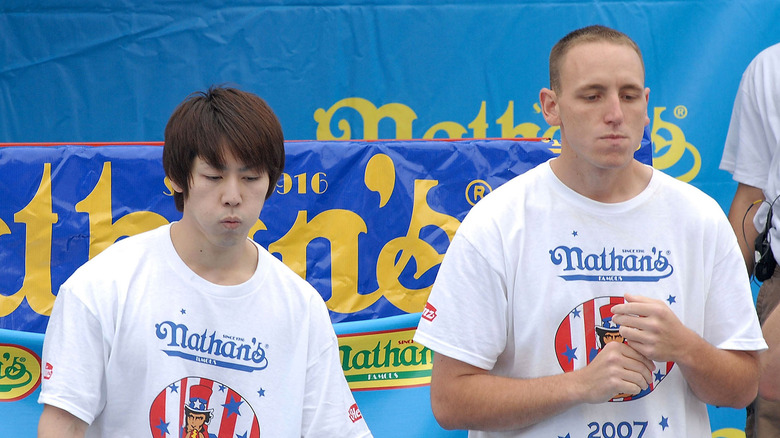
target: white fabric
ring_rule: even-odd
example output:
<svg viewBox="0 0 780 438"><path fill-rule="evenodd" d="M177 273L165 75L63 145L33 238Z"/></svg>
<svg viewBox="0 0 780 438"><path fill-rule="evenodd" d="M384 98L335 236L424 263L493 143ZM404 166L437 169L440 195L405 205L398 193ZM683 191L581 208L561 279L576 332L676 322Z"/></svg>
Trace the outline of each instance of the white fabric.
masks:
<svg viewBox="0 0 780 438"><path fill-rule="evenodd" d="M767 202L761 205L754 218L754 224L757 230L763 230L770 203L780 195L780 153L776 153L780 147L780 82L777 77L780 70L780 43L763 50L749 65L743 74L735 101L720 168L731 173L735 181L762 189ZM770 235L773 254L780 261L780 211L776 206Z"/></svg>
<svg viewBox="0 0 780 438"><path fill-rule="evenodd" d="M355 419L355 403L341 370L337 341L323 300L311 286L258 245L259 261L255 274L242 285L218 286L199 277L182 262L170 241L170 225L116 243L79 269L61 287L45 337L43 353L44 375L51 364L50 378L43 378L39 402L63 408L90 424L86 437L179 436L181 406L190 402L189 386L200 383L214 390L207 406L215 413L208 430L216 436L221 425L234 437L250 431L255 416L263 437L296 437L371 436L363 419L350 420L350 408Z"/></svg>
<svg viewBox="0 0 780 438"><path fill-rule="evenodd" d="M605 204L590 200L569 189L556 178L547 162L511 180L480 201L467 215L447 251L414 340L437 352L506 377L531 378L563 373L566 367L580 369L588 363L596 343L594 327L601 324L601 307L630 293L666 301L684 324L721 349L756 350L766 348L756 317L748 281L733 231L718 204L695 188L655 170L646 190L626 203ZM630 400L578 406L521 431L498 433L471 432L469 437L571 437L604 436L709 438L711 434L706 406L693 395L674 364L657 364L657 377L652 393Z"/></svg>

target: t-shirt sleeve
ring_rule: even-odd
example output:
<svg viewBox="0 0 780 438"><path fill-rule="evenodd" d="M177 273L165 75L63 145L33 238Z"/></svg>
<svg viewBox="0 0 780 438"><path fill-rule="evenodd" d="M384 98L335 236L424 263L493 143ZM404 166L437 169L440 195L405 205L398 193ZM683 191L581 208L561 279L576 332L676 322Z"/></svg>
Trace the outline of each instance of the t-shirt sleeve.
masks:
<svg viewBox="0 0 780 438"><path fill-rule="evenodd" d="M724 218L718 222L718 248L716 252L716 260L705 305L706 319L703 336L709 342L720 349L756 351L768 348L762 336L743 259L729 223Z"/></svg>
<svg viewBox="0 0 780 438"><path fill-rule="evenodd" d="M486 370L492 369L501 353L505 350L507 339L507 307L506 282L501 270L492 265L487 259L495 259L479 251L464 234L469 225L465 220L448 249L441 266L416 332L414 340L436 352ZM494 251L500 251L500 246L484 245Z"/></svg>
<svg viewBox="0 0 780 438"><path fill-rule="evenodd" d="M41 389L39 403L55 406L68 412L90 425L105 406L105 361L108 355L99 322L84 304L67 286L63 284L55 301L44 339L42 358L43 367Z"/></svg>
<svg viewBox="0 0 780 438"><path fill-rule="evenodd" d="M302 424L302 436L309 438L320 437L325 438L337 436L346 437L368 437L372 436L348 386L341 365L337 340L325 305L318 296L313 298L310 329L310 350L311 358L307 367Z"/></svg>
<svg viewBox="0 0 780 438"><path fill-rule="evenodd" d="M775 89L777 80L769 79L775 72L766 73L770 67L760 55L748 67L743 74L734 103L720 168L731 173L735 181L757 187L765 190L773 156L778 145L777 133L772 131L780 126L777 120L778 114L777 103L772 101L779 91Z"/></svg>

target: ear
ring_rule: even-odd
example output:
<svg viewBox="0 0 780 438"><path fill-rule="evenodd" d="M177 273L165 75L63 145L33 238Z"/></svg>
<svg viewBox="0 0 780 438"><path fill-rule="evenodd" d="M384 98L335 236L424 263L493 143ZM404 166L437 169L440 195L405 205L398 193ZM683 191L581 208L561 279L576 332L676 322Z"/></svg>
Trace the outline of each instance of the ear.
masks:
<svg viewBox="0 0 780 438"><path fill-rule="evenodd" d="M547 123L552 126L560 126L561 122L558 109L557 100L557 96L555 92L547 88L542 88L539 98L541 105L542 113Z"/></svg>
<svg viewBox="0 0 780 438"><path fill-rule="evenodd" d="M183 193L183 189L176 183L171 179L166 177L166 179L170 184L171 189L175 192L179 193Z"/></svg>
<svg viewBox="0 0 780 438"><path fill-rule="evenodd" d="M644 97L646 101L646 108L650 108L649 107L649 97L650 89L646 87L644 91ZM649 126L650 122L649 114L646 109L646 115L645 126Z"/></svg>

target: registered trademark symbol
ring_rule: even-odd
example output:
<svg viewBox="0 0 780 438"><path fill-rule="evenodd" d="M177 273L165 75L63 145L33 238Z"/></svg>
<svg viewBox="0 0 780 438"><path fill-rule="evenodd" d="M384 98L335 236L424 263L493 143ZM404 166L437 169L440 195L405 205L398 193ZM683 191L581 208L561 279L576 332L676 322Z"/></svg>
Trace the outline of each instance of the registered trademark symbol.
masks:
<svg viewBox="0 0 780 438"><path fill-rule="evenodd" d="M674 116L679 119L683 119L683 118L687 117L688 111L686 107L682 105L678 105L674 110Z"/></svg>
<svg viewBox="0 0 780 438"><path fill-rule="evenodd" d="M482 180L473 180L467 187L465 193L466 198L469 204L474 205L481 199L486 195L492 191L491 186L486 182Z"/></svg>

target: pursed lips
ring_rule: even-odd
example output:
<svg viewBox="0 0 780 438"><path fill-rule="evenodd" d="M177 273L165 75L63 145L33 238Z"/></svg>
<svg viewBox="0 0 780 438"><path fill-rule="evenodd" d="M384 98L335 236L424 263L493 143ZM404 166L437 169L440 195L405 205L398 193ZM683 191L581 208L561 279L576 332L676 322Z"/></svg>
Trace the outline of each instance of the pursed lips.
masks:
<svg viewBox="0 0 780 438"><path fill-rule="evenodd" d="M242 222L240 218L236 217L226 217L220 221L220 223L231 229L234 229L240 226Z"/></svg>

